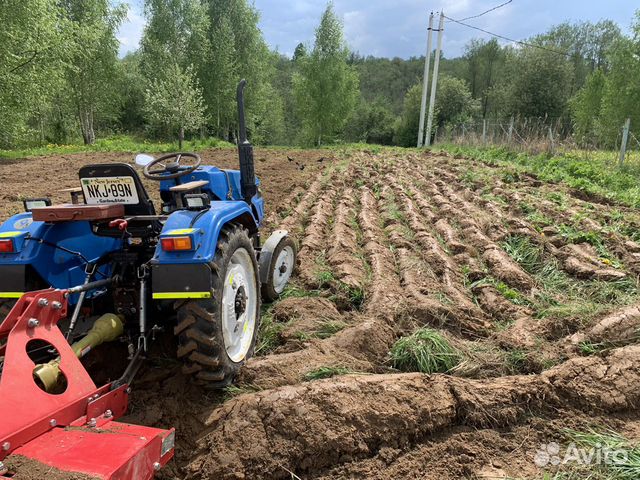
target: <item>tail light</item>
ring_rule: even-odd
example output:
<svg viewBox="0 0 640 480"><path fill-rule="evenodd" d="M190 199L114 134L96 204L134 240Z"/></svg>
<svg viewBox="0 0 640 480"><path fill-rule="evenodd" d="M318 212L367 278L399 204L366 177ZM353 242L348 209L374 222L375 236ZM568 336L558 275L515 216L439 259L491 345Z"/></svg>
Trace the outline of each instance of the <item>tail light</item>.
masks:
<svg viewBox="0 0 640 480"><path fill-rule="evenodd" d="M15 252L14 243L12 239L0 239L0 253L13 253Z"/></svg>
<svg viewBox="0 0 640 480"><path fill-rule="evenodd" d="M163 251L171 252L172 251L187 251L193 249L192 240L190 236L174 236L170 237L161 238L161 247Z"/></svg>

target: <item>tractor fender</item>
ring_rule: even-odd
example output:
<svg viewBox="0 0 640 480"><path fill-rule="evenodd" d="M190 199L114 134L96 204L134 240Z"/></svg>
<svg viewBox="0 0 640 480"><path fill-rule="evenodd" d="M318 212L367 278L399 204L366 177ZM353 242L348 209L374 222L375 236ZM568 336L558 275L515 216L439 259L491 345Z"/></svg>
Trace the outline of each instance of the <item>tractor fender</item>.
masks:
<svg viewBox="0 0 640 480"><path fill-rule="evenodd" d="M212 203L207 211L196 211L182 210L172 213L167 220L160 235L160 239L173 236L191 236L193 249L188 251L170 252L164 251L159 242L151 264L197 264L210 263L215 255L219 236L222 229L227 223L238 223L248 230L251 235L258 231L258 224L250 207L244 201L217 201Z"/></svg>
<svg viewBox="0 0 640 480"><path fill-rule="evenodd" d="M221 230L226 225L232 223L241 225L252 234L257 232L258 224L249 206L244 201L220 201L211 203L211 207L205 211L180 210L171 214L163 227L155 254L151 262L152 298L159 300L210 298L212 289L211 280L211 263L214 259ZM185 251L163 251L162 246L162 239L172 237L190 237L193 249Z"/></svg>
<svg viewBox="0 0 640 480"><path fill-rule="evenodd" d="M278 230L273 232L264 244L261 249L258 262L259 266L259 270L260 280L263 284L267 282L272 260L273 253L282 239L288 236L289 232L286 230Z"/></svg>

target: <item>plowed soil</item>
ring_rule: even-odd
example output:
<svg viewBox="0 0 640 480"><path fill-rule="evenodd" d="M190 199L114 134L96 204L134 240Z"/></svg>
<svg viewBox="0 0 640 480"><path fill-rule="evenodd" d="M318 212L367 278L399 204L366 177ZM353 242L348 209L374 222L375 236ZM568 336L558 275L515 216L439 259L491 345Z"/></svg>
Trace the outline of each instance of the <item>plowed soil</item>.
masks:
<svg viewBox="0 0 640 480"><path fill-rule="evenodd" d="M235 387L212 394L191 385L175 360L172 341L160 344L135 383L129 421L177 429L176 459L159 474L163 479L398 478L452 479L465 478L541 478L547 472L534 464L535 451L548 442L566 443L566 429L608 428L623 433L632 441L639 441L640 363L640 299L637 288L640 271L639 214L622 206L600 203L562 185L549 185L518 171L439 153L257 150L256 166L269 212L266 230L285 227L295 235L299 246L299 269L283 300L265 306L257 355L246 363ZM26 160L0 166L2 214L18 212L22 196L65 198L56 190L77 185L76 173L81 164L131 160L128 154L96 154ZM425 326L438 330L460 353L462 360L452 371L432 375L394 370L389 351L396 341ZM205 151L204 162L230 168L237 164L233 150Z"/></svg>

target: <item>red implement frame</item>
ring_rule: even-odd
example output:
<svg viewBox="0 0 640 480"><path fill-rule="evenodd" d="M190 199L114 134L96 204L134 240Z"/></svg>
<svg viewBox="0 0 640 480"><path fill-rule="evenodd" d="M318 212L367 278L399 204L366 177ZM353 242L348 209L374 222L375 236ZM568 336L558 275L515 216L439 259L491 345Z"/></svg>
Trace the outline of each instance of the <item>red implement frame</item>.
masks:
<svg viewBox="0 0 640 480"><path fill-rule="evenodd" d="M0 461L11 454L22 455L64 471L82 473L104 480L148 480L173 457L174 431L127 424L113 421L126 413L128 402L128 385L123 385L112 390L110 384L97 388L57 326L58 321L66 316L67 302L63 291L51 289L24 294L0 326L0 357L5 356L0 379ZM46 341L54 347L60 355L60 367L67 380L66 390L59 394L49 394L38 387L33 379L34 362L27 355L27 344L34 340ZM0 471L0 478L9 475L14 472Z"/></svg>

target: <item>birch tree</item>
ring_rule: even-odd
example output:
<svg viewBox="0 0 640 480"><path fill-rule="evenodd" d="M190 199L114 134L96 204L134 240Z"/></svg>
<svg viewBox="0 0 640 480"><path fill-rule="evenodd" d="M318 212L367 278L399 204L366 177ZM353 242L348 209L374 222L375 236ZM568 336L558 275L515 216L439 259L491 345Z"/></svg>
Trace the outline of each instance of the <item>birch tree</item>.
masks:
<svg viewBox="0 0 640 480"><path fill-rule="evenodd" d="M62 4L66 19L70 22L71 40L68 45L66 67L66 75L69 88L68 95L78 119L84 143L92 145L95 141L95 121L97 113L107 109L106 106L113 97L112 87L117 70L117 58L119 43L115 34L126 15L126 7L122 6L112 7L109 0L63 0Z"/></svg>
<svg viewBox="0 0 640 480"><path fill-rule="evenodd" d="M294 78L294 90L299 113L303 119L306 133L317 146L341 133L347 120L357 101L359 92L357 72L347 62L350 53L343 39L342 24L334 12L332 3L329 3L323 15L319 26L316 31L315 44L310 55L299 58L300 67Z"/></svg>
<svg viewBox="0 0 640 480"><path fill-rule="evenodd" d="M166 74L164 78L152 81L145 93L145 112L150 123L170 129L178 134L179 147L181 151L186 132L199 129L204 122L204 105L202 93L194 73L193 68L189 67L183 70L176 62L166 67Z"/></svg>

